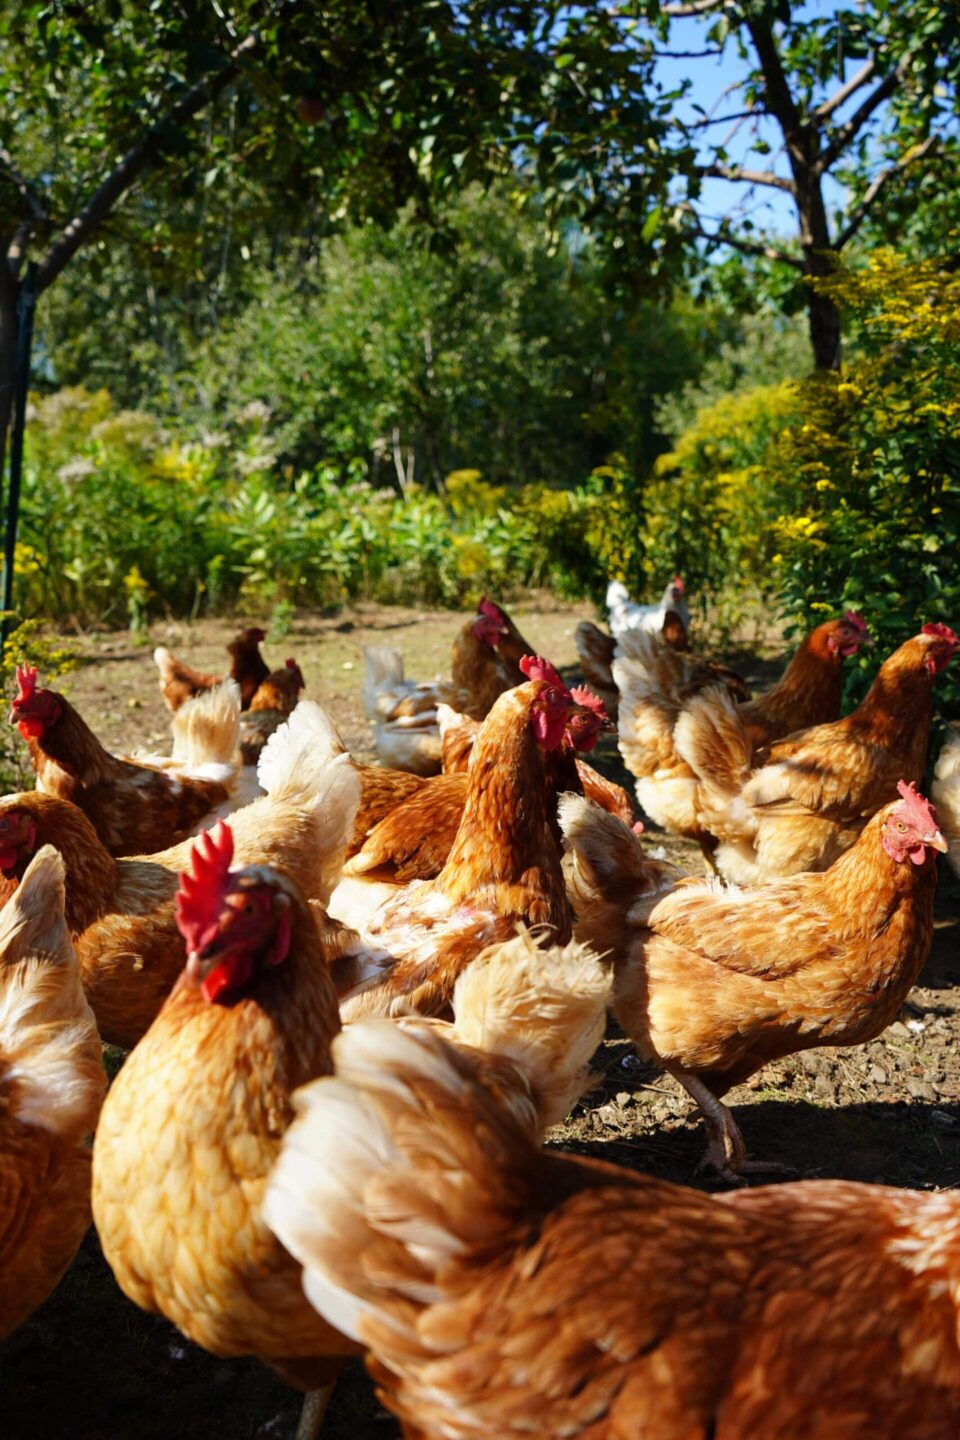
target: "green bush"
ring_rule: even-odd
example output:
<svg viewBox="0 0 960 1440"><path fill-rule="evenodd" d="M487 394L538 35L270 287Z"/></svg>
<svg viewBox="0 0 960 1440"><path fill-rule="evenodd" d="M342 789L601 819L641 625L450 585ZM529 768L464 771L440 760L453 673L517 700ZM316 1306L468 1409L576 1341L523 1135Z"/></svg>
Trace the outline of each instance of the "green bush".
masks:
<svg viewBox="0 0 960 1440"><path fill-rule="evenodd" d="M153 417L135 411L112 412L108 394L72 389L34 401L30 418L17 584L21 609L51 618L69 616L143 631L151 614L223 611L236 604L265 614L279 605L335 606L359 596L401 602L456 605L485 588L501 593L546 584L567 595L586 593L596 563L586 537L597 498L586 491L555 490L544 485L488 486L477 471L453 472L441 494L409 484L403 493L374 488L361 478L364 466L322 466L297 476L277 464L267 407L247 406L231 427L196 440L172 437Z"/></svg>
<svg viewBox="0 0 960 1440"><path fill-rule="evenodd" d="M779 520L776 568L782 603L793 618L849 604L863 609L884 654L931 620L943 620L960 631L960 278L932 261L906 262L891 251L876 252L862 270L840 272L822 285L857 323L856 360L845 375L819 375L800 385L801 412L771 453L770 483L792 487L793 505ZM941 714L960 715L960 680L955 663L937 686ZM849 700L863 694L876 662L863 657L859 667L850 667Z"/></svg>
<svg viewBox="0 0 960 1440"><path fill-rule="evenodd" d="M766 597L797 631L848 606L864 611L878 644L847 669L847 705L863 695L878 661L931 619L960 628L960 279L933 261L910 262L881 250L857 270L843 270L819 284L838 301L847 318L849 363L843 374L820 374L723 397L702 408L669 453L660 458L642 496L643 512L633 530L633 561L654 588L675 564L682 570L694 597L710 604L721 625L735 621L751 597ZM960 714L959 665L937 687L941 714Z"/></svg>
<svg viewBox="0 0 960 1440"><path fill-rule="evenodd" d="M693 423L680 437L672 451L660 457L642 494L643 518L637 538L646 592L662 588L664 578L679 568L691 597L700 605L703 616L709 606L714 628L723 635L741 620L749 600L767 600L777 591L773 559L778 543L777 523L785 502L781 476L773 484L768 466L782 430L797 417L800 402L796 384L786 381L723 397L700 411Z"/></svg>

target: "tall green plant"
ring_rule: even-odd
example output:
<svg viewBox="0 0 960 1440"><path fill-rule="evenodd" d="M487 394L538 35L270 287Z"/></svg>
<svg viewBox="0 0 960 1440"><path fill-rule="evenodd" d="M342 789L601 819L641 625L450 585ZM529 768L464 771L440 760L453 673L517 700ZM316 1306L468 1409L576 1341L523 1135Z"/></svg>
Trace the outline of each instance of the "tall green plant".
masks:
<svg viewBox="0 0 960 1440"><path fill-rule="evenodd" d="M789 427L772 457L771 480L790 477L796 502L779 523L777 563L784 602L797 617L826 605L850 604L862 607L883 651L891 649L929 620L944 620L960 630L960 278L934 261L909 262L891 251L879 251L860 269L840 272L824 286L857 326L858 359L845 376L819 376L800 386L800 422ZM937 692L945 713L959 713L960 684L951 670ZM852 695L862 693L871 664L862 661L860 670L852 669Z"/></svg>

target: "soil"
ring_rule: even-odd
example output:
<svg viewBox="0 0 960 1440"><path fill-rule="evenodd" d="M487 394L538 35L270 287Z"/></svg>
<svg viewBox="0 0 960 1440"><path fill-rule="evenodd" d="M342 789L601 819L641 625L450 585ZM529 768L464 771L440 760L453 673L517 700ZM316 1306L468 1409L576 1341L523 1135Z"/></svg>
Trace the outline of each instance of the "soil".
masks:
<svg viewBox="0 0 960 1440"><path fill-rule="evenodd" d="M295 1432L300 1400L255 1359L227 1361L206 1355L165 1321L141 1312L119 1292L91 1230L61 1286L22 1328L0 1346L0 1433L7 1440L285 1440ZM937 901L937 927L929 961L897 1020L879 1040L860 1048L812 1051L771 1065L727 1097L752 1156L791 1166L799 1177L835 1177L924 1189L960 1186L960 884L944 866ZM642 1062L613 1026L595 1060L598 1086L552 1134L550 1143L708 1190L716 1183L696 1173L705 1138L689 1098L673 1081ZM411 676L425 678L445 673L457 618L448 613L368 605L334 615L305 615L263 647L269 662L295 655L307 679L307 692L328 707L352 751L372 759L370 731L361 708L364 644L399 645ZM215 670L225 664L224 645L239 625L254 622L239 616L236 627L223 622L156 625L147 639L124 634L86 635L73 642L80 664L58 683L110 748L159 747L169 737L168 718L157 688L151 648L163 643L202 670ZM399 1431L378 1404L359 1362L343 1373L328 1411L323 1440L391 1440ZM511 611L526 637L568 677L576 673L575 626L591 610L538 595ZM695 874L704 868L698 849L649 827L651 843ZM760 663L747 654L728 656L753 684L767 684L783 662L775 649ZM629 786L612 738L599 751L598 768Z"/></svg>

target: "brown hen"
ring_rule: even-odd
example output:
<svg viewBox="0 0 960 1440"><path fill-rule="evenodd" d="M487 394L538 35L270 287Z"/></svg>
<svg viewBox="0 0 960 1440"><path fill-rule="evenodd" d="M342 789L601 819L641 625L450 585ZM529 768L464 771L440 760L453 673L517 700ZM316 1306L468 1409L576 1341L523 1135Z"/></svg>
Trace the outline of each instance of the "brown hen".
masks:
<svg viewBox="0 0 960 1440"><path fill-rule="evenodd" d="M721 841L714 858L719 871L732 882L751 884L766 878L826 868L852 844L870 816L895 797L900 778L919 783L924 775L936 676L946 668L959 642L948 626L933 624L902 645L884 662L862 704L844 719L797 732L777 741L761 754L759 768L755 768L753 745L739 711L718 691L705 691L690 702L674 729L677 751L699 778L695 803L698 824Z"/></svg>
<svg viewBox="0 0 960 1440"><path fill-rule="evenodd" d="M96 1025L81 986L77 964L64 920L64 867L54 848L46 846L33 857L18 889L0 911L0 1289L0 1340L21 1324L55 1287L74 1257L90 1222L90 1152L86 1141L94 1130L106 1086Z"/></svg>
<svg viewBox="0 0 960 1440"><path fill-rule="evenodd" d="M436 1032L369 1022L345 1031L333 1044L336 1073L295 1096L300 1115L289 1131L268 1192L267 1211L279 1235L304 1265L304 1288L321 1313L365 1347L380 1394L412 1440L743 1440L950 1440L960 1432L960 1195L907 1192L834 1180L712 1196L595 1161L540 1150L468 1056L456 1052Z"/></svg>
<svg viewBox="0 0 960 1440"><path fill-rule="evenodd" d="M114 858L103 846L85 815L72 804L33 791L0 799L0 867L6 880L16 882L41 844L55 842L66 864L66 919L77 949L82 980L105 1041L130 1049L152 1024L183 966L183 951L173 907L179 878L192 853L192 840L145 858ZM238 863L282 865L310 899L326 900L339 874L343 851L330 839L356 782L338 736L319 707L305 701L287 730L276 733L261 765L269 794L230 816ZM335 956L341 937L336 927L324 927L320 938L329 959Z"/></svg>
<svg viewBox="0 0 960 1440"><path fill-rule="evenodd" d="M925 961L932 941L937 852L947 849L931 807L912 787L901 784L901 799L881 810L868 824L854 846L823 873L797 875L746 891L722 889L715 881L678 880L669 868L647 859L635 834L582 798L563 797L560 822L577 864L572 886L578 937L614 959L614 1013L643 1055L660 1063L680 1081L702 1109L710 1139L706 1160L726 1175L742 1168L745 1149L732 1116L718 1098L773 1059L821 1045L843 1046L870 1041L892 1022Z"/></svg>

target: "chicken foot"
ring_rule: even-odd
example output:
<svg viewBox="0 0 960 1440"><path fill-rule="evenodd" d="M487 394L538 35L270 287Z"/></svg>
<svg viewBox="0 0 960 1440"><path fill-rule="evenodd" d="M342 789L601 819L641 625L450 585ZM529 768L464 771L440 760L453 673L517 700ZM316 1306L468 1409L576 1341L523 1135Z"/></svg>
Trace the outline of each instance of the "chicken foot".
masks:
<svg viewBox="0 0 960 1440"><path fill-rule="evenodd" d="M722 1180L739 1187L745 1183L744 1176L753 1173L777 1174L795 1178L800 1174L793 1166L773 1161L747 1159L743 1138L730 1110L709 1089L703 1082L679 1069L669 1068L669 1072L693 1098L702 1114L708 1135L707 1151L698 1166L698 1170L713 1169Z"/></svg>
<svg viewBox="0 0 960 1440"><path fill-rule="evenodd" d="M719 1101L702 1081L678 1068L668 1067L670 1073L688 1093L700 1109L707 1130L708 1140L707 1150L697 1169L711 1168L730 1183L739 1185L744 1183L741 1177L746 1161L746 1148L740 1131L729 1109Z"/></svg>

